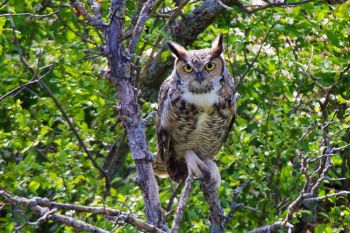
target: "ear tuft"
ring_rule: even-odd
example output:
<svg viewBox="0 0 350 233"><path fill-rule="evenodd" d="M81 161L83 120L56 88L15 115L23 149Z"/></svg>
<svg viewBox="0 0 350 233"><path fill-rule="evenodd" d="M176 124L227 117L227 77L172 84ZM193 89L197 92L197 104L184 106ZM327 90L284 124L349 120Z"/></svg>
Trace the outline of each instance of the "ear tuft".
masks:
<svg viewBox="0 0 350 233"><path fill-rule="evenodd" d="M213 58L216 57L220 56L223 51L223 34L221 33L220 32L212 43L212 49L211 47L212 52L212 56Z"/></svg>
<svg viewBox="0 0 350 233"><path fill-rule="evenodd" d="M185 48L178 44L170 41L167 41L167 44L173 55L180 60L184 60L187 54L187 52Z"/></svg>

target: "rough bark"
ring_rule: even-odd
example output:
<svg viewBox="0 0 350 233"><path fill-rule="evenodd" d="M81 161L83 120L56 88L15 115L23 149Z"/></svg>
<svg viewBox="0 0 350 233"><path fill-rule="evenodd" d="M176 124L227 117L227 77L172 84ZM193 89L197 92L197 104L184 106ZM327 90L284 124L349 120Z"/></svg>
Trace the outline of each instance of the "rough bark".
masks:
<svg viewBox="0 0 350 233"><path fill-rule="evenodd" d="M218 193L218 190L216 189L214 184L205 180L204 180L202 181L201 182L201 188L203 192L204 196L205 199L209 206L210 214L209 218L210 222L210 233L223 233L225 230L225 226L224 211L221 205Z"/></svg>
<svg viewBox="0 0 350 233"><path fill-rule="evenodd" d="M121 117L128 135L128 139L129 147L136 164L136 168L138 175L138 182L140 186L145 203L145 211L147 222L157 226L161 226L165 225L165 218L161 208L158 193L158 186L155 180L151 163L152 155L149 150L146 139L144 122L141 117L140 108L137 99L137 93L135 87L132 86L130 76L130 69L131 63L126 55L126 51L122 44L122 33L125 8L125 1L115 0L111 2L110 11L110 23L104 31L106 36L107 50L109 54L108 60L110 73L110 79L117 91L118 102L117 111Z"/></svg>

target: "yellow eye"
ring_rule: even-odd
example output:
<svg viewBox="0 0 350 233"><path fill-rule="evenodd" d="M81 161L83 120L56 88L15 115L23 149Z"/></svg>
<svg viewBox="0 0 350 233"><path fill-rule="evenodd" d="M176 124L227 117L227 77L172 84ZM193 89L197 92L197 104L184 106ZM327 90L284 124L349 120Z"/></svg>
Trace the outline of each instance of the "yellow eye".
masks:
<svg viewBox="0 0 350 233"><path fill-rule="evenodd" d="M215 69L215 63L211 62L210 62L205 65L205 69L208 71L211 71Z"/></svg>
<svg viewBox="0 0 350 233"><path fill-rule="evenodd" d="M194 70L193 69L190 65L185 65L183 68L185 72L190 73Z"/></svg>

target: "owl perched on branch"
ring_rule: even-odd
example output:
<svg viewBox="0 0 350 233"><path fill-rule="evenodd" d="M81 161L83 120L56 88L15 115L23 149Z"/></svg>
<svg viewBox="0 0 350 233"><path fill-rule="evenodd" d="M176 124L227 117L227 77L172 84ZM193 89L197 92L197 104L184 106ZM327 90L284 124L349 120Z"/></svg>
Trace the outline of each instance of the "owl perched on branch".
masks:
<svg viewBox="0 0 350 233"><path fill-rule="evenodd" d="M160 176L168 176L178 182L185 179L189 174L204 179L208 179L218 188L221 180L219 171L213 159L226 139L236 116L236 97L233 81L227 69L222 55L223 49L223 37L220 33L212 44L212 48L188 51L182 46L172 42L168 42L169 48L176 59L173 72L164 82L161 86L158 99L159 103L157 115L157 154L154 164L155 173Z"/></svg>

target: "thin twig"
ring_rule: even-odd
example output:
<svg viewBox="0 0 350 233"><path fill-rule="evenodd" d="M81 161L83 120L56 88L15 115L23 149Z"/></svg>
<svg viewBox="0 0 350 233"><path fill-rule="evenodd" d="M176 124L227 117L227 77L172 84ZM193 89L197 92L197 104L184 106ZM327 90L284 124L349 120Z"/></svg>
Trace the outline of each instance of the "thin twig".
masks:
<svg viewBox="0 0 350 233"><path fill-rule="evenodd" d="M313 202L322 201L322 200L337 196L344 195L350 195L350 191L341 191L331 194L319 197L315 197L305 198L303 202Z"/></svg>
<svg viewBox="0 0 350 233"><path fill-rule="evenodd" d="M43 217L41 217L35 222L29 222L30 225L39 225L43 223L49 219L50 215L52 215L56 213L57 211L57 209L53 209L49 211L48 211L41 216Z"/></svg>
<svg viewBox="0 0 350 233"><path fill-rule="evenodd" d="M333 152L342 151L350 147L350 144L340 147L336 148L332 148L331 152L332 150L332 154Z"/></svg>
<svg viewBox="0 0 350 233"><path fill-rule="evenodd" d="M217 3L221 6L227 10L231 10L234 9L226 5L220 0L216 0Z"/></svg>
<svg viewBox="0 0 350 233"><path fill-rule="evenodd" d="M288 1L280 2L269 2L265 5L244 5L242 6L245 11L249 14L252 14L257 12L258 11L273 7L287 7L296 6L311 2L316 1L314 0L305 0L303 1L297 2L293 2L289 3ZM257 8L251 10L247 8L251 7L255 7L258 6Z"/></svg>
<svg viewBox="0 0 350 233"><path fill-rule="evenodd" d="M168 212L169 212L172 206L174 200L176 196L179 192L182 186L183 182L183 181L179 183L175 189L176 190L172 190L172 194L169 199L169 201L166 208L164 209Z"/></svg>
<svg viewBox="0 0 350 233"><path fill-rule="evenodd" d="M28 16L38 18L44 18L49 17L53 15L55 15L59 12L61 11L59 10L58 10L54 12L53 13L40 15L36 14L28 13L23 13L9 14L11 13L4 14L0 14L0 17L11 17L24 16Z"/></svg>
<svg viewBox="0 0 350 233"><path fill-rule="evenodd" d="M184 210L184 208L188 199L189 194L191 189L191 186L193 181L193 177L190 175L189 175L186 180L184 189L179 202L176 213L176 218L175 216L173 227L171 231L173 233L177 233L181 222Z"/></svg>
<svg viewBox="0 0 350 233"><path fill-rule="evenodd" d="M257 60L264 45L267 39L267 38L275 25L276 25L276 22L274 22L269 29L262 41L259 49L258 52L254 58L252 62L248 63L248 66L240 77L238 82L236 84L235 82L234 90L236 90L238 86L243 80L250 70L254 65Z"/></svg>
<svg viewBox="0 0 350 233"><path fill-rule="evenodd" d="M25 83L14 89L8 92L2 96L0 97L0 101L1 101L11 95L17 92L17 91L21 91L22 90L28 86L32 85L33 84L37 84L41 79L45 77L46 76L42 76L38 79L29 81L30 82Z"/></svg>
<svg viewBox="0 0 350 233"><path fill-rule="evenodd" d="M250 182L245 182L242 184L234 190L233 197L233 201L232 201L230 210L225 219L225 227L231 221L235 211L237 207L243 206L239 203L237 203L238 195L242 190L250 184Z"/></svg>

